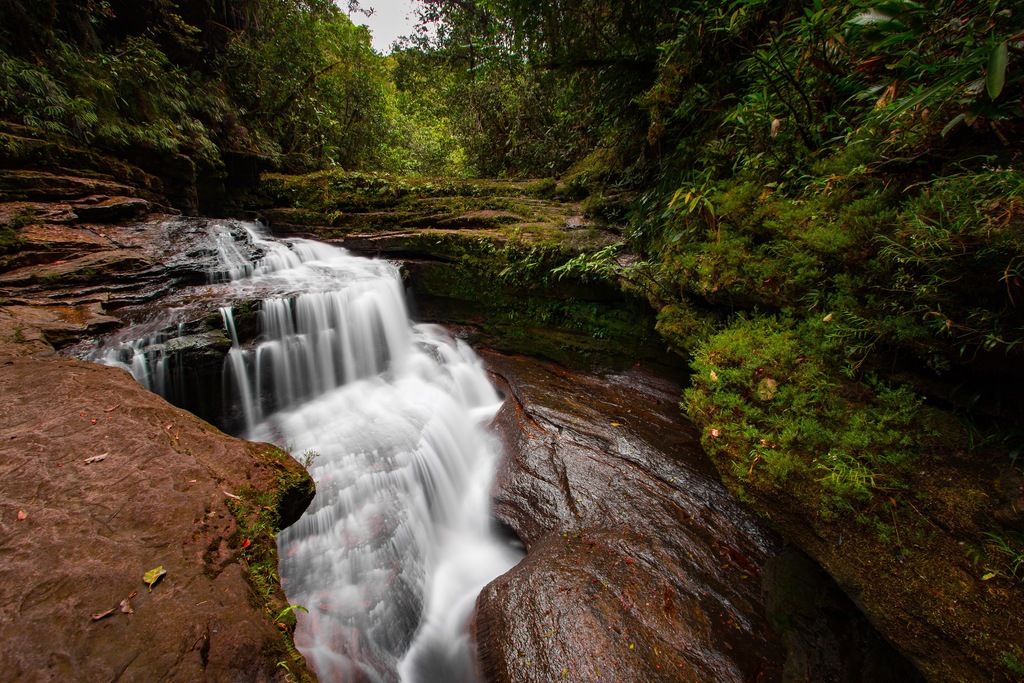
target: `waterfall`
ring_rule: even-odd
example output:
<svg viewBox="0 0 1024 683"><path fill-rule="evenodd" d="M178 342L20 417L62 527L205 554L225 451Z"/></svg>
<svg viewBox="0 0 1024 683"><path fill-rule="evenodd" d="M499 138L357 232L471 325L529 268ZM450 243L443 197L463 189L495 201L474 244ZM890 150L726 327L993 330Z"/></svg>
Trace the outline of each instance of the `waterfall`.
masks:
<svg viewBox="0 0 1024 683"><path fill-rule="evenodd" d="M409 323L398 268L389 262L355 257L338 248L306 240L276 241L255 225L211 221L210 237L221 265L209 277L224 302L259 301L259 336L253 344L240 339L232 305L221 305L218 310L231 344L224 362L224 390L244 437L276 443L303 457L317 486L316 498L300 520L279 535L280 575L288 600L309 610L297 614L296 645L322 681L452 682L476 680L466 627L478 594L485 584L514 565L522 555L491 533L489 491L499 449L483 428L501 404L473 350L441 328ZM176 390L174 373L167 373L168 333L129 331L95 354L97 360L126 368L146 387L171 398Z"/></svg>

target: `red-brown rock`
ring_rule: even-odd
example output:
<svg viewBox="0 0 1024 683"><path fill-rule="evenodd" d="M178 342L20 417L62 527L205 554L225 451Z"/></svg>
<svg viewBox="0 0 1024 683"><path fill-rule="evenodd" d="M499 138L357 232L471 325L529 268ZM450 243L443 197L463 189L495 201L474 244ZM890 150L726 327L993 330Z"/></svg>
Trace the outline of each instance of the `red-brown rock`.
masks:
<svg viewBox="0 0 1024 683"><path fill-rule="evenodd" d="M286 671L276 663L287 660L293 676L307 676L299 664L292 660L269 612L285 604L279 590L276 601L254 592L249 565L255 545L245 545L241 530L251 523L245 500L278 492L286 480L308 499L310 484L298 464L273 447L236 440L141 388L127 373L114 368L56 358L36 330L0 310L0 641L0 668L6 681L286 681ZM142 575L159 565L168 572L149 592ZM120 602L137 591L125 607Z"/></svg>
<svg viewBox="0 0 1024 683"><path fill-rule="evenodd" d="M503 682L572 680L745 682L781 680L786 652L769 623L760 593L762 565L777 551L777 542L736 505L708 469L692 429L678 414L678 387L637 370L604 378L569 373L556 366L489 353L485 358L511 394L494 423L507 451L495 485L495 512L525 543L529 553L521 564L486 587L479 598L475 618L477 646L485 680Z"/></svg>

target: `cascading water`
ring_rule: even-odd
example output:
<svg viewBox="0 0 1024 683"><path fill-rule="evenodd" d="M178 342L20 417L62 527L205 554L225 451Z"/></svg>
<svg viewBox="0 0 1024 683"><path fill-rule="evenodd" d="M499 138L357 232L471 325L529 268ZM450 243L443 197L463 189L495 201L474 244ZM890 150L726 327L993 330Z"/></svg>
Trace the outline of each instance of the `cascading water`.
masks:
<svg viewBox="0 0 1024 683"><path fill-rule="evenodd" d="M237 225L213 224L210 230L223 266L210 277L231 301L261 299L259 343L248 347L240 343L231 306L219 308L231 341L224 372L231 403L248 438L275 442L303 455L317 486L317 496L302 518L278 537L281 579L290 602L309 610L299 615L295 643L323 681L473 681L474 673L466 626L478 593L487 582L513 566L521 555L492 533L489 512L489 489L498 449L482 428L501 403L472 350L437 327L409 325L397 268L391 263L355 257L338 248L301 239L284 243L266 237L254 226L243 226L261 259L253 264L237 244ZM161 375L167 341L148 333L99 352L100 360L125 367L147 386L168 396L174 379Z"/></svg>

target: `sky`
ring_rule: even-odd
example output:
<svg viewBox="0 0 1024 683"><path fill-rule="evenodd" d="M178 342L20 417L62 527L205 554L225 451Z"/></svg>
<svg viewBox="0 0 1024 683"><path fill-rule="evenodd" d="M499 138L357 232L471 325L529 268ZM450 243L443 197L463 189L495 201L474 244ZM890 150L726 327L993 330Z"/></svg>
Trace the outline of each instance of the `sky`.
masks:
<svg viewBox="0 0 1024 683"><path fill-rule="evenodd" d="M415 25L415 14L414 9L417 0L362 0L359 5L365 9L374 9L373 15L369 17L356 13L351 15L353 23L367 25L373 35L373 46L376 51L382 54L388 54L392 43L398 37L411 34Z"/></svg>

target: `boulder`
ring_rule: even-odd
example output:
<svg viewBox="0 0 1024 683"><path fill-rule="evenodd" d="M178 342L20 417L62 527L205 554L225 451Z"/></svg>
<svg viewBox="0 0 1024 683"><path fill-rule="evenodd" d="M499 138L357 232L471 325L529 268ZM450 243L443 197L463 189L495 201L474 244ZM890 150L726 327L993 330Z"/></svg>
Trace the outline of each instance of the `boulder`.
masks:
<svg viewBox="0 0 1024 683"><path fill-rule="evenodd" d="M287 604L277 584L273 528L293 522L312 498L312 483L299 465L276 447L234 439L143 389L123 370L54 357L37 332L0 310L0 519L3 552L0 556L0 667L9 681L259 681L312 680L280 626L273 622ZM160 566L167 572L157 584L148 587L143 576Z"/></svg>

